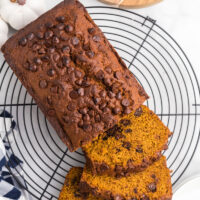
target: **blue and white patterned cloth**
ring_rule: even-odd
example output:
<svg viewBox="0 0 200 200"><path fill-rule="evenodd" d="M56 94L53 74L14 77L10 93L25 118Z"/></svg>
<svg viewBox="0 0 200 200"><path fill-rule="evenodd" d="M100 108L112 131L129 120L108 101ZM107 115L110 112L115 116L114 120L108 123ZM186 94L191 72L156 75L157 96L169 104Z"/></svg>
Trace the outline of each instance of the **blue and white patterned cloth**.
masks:
<svg viewBox="0 0 200 200"><path fill-rule="evenodd" d="M23 175L23 162L11 152L11 147L14 142L11 136L13 134L18 134L17 127L17 126L12 116L8 112L4 110L5 111L0 111L0 200L9 200L7 199L16 200L28 200L31 198L30 197L26 191L26 190L22 189L20 186L26 187L25 180L24 182ZM17 179L20 183L20 185L18 184Z"/></svg>

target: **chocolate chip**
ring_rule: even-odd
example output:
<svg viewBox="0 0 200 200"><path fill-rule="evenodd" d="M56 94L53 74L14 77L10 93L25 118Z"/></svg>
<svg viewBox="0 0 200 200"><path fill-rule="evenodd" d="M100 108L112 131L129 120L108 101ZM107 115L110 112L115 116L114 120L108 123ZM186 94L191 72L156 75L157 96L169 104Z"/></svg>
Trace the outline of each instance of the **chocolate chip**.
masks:
<svg viewBox="0 0 200 200"><path fill-rule="evenodd" d="M154 174L153 174L150 176L154 179L156 179L156 175Z"/></svg>
<svg viewBox="0 0 200 200"><path fill-rule="evenodd" d="M37 70L37 66L34 64L30 64L29 66L29 70L33 72L36 72Z"/></svg>
<svg viewBox="0 0 200 200"><path fill-rule="evenodd" d="M107 103L105 102L103 103L98 107L101 109L101 110L105 108L107 105Z"/></svg>
<svg viewBox="0 0 200 200"><path fill-rule="evenodd" d="M49 54L53 54L55 52L55 48L51 47L52 48L48 48L48 52Z"/></svg>
<svg viewBox="0 0 200 200"><path fill-rule="evenodd" d="M92 126L88 124L84 124L83 126L83 130L87 132L91 132L92 130Z"/></svg>
<svg viewBox="0 0 200 200"><path fill-rule="evenodd" d="M131 133L132 131L132 129L127 129L126 128L125 133Z"/></svg>
<svg viewBox="0 0 200 200"><path fill-rule="evenodd" d="M141 146L139 146L136 148L136 152L139 153L143 153L143 150Z"/></svg>
<svg viewBox="0 0 200 200"><path fill-rule="evenodd" d="M98 35L94 35L96 36L93 36L93 41L95 42L99 42L100 41L100 37Z"/></svg>
<svg viewBox="0 0 200 200"><path fill-rule="evenodd" d="M83 80L82 83L82 85L80 86L85 87L89 87L90 85L89 81L85 80Z"/></svg>
<svg viewBox="0 0 200 200"><path fill-rule="evenodd" d="M51 96L47 96L47 98L46 99L48 104L51 105L53 104Z"/></svg>
<svg viewBox="0 0 200 200"><path fill-rule="evenodd" d="M42 47L40 45L36 44L34 44L32 48L34 52L35 51L36 51L40 49Z"/></svg>
<svg viewBox="0 0 200 200"><path fill-rule="evenodd" d="M103 163L100 165L100 170L101 172L105 172L105 171L109 170L109 166L107 164Z"/></svg>
<svg viewBox="0 0 200 200"><path fill-rule="evenodd" d="M35 36L34 33L29 33L27 36L27 38L29 41L33 40Z"/></svg>
<svg viewBox="0 0 200 200"><path fill-rule="evenodd" d="M78 92L79 96L84 96L84 88L79 88L77 92Z"/></svg>
<svg viewBox="0 0 200 200"><path fill-rule="evenodd" d="M109 87L110 87L112 83L110 79L108 78L104 78L104 80L103 80L105 85Z"/></svg>
<svg viewBox="0 0 200 200"><path fill-rule="evenodd" d="M100 70L96 73L95 77L96 75L96 78L100 80L104 79L104 72L101 70Z"/></svg>
<svg viewBox="0 0 200 200"><path fill-rule="evenodd" d="M88 113L90 117L94 117L95 114L94 110L90 110Z"/></svg>
<svg viewBox="0 0 200 200"><path fill-rule="evenodd" d="M81 197L82 196L80 192L76 191L75 193L74 191L74 197Z"/></svg>
<svg viewBox="0 0 200 200"><path fill-rule="evenodd" d="M111 67L106 67L105 70L109 75L110 73L111 75L112 71Z"/></svg>
<svg viewBox="0 0 200 200"><path fill-rule="evenodd" d="M70 47L68 46L63 46L62 48L62 52L65 53L69 53L70 51Z"/></svg>
<svg viewBox="0 0 200 200"><path fill-rule="evenodd" d="M99 95L101 96L99 97L105 98L107 93L105 92L107 91L102 90Z"/></svg>
<svg viewBox="0 0 200 200"><path fill-rule="evenodd" d="M116 108L113 108L113 113L116 115L120 113L121 111L122 110L118 107L114 107Z"/></svg>
<svg viewBox="0 0 200 200"><path fill-rule="evenodd" d="M68 25L65 26L65 31L68 33L73 32L74 28L72 27L74 26Z"/></svg>
<svg viewBox="0 0 200 200"><path fill-rule="evenodd" d="M50 31L45 32L45 39L47 39L47 40L51 38L52 36L53 38L53 31L49 30Z"/></svg>
<svg viewBox="0 0 200 200"><path fill-rule="evenodd" d="M39 85L40 89L41 87L42 89L47 88L48 84L46 80L40 80Z"/></svg>
<svg viewBox="0 0 200 200"><path fill-rule="evenodd" d="M79 96L77 91L73 90L69 93L69 96L73 99L77 99Z"/></svg>
<svg viewBox="0 0 200 200"><path fill-rule="evenodd" d="M95 54L94 53L93 51L87 51L86 54L89 58L93 58Z"/></svg>
<svg viewBox="0 0 200 200"><path fill-rule="evenodd" d="M121 104L125 107L131 106L130 105L130 101L129 100L125 98L125 99L122 100Z"/></svg>
<svg viewBox="0 0 200 200"><path fill-rule="evenodd" d="M121 134L122 133L122 129L117 125L114 125L113 127L106 131L107 135L107 136L112 137L116 135L116 133L120 133Z"/></svg>
<svg viewBox="0 0 200 200"><path fill-rule="evenodd" d="M131 125L131 121L128 119L123 119L119 121L121 122L120 123L125 126Z"/></svg>
<svg viewBox="0 0 200 200"><path fill-rule="evenodd" d="M54 93L58 93L58 87L56 86L52 86L50 89L51 92Z"/></svg>
<svg viewBox="0 0 200 200"><path fill-rule="evenodd" d="M77 70L75 70L75 74L76 78L81 78L83 74L81 71Z"/></svg>
<svg viewBox="0 0 200 200"><path fill-rule="evenodd" d="M119 165L117 165L115 166L115 170L117 173L121 173L123 169L123 167Z"/></svg>
<svg viewBox="0 0 200 200"><path fill-rule="evenodd" d="M87 114L86 113L83 117L83 120L86 121L90 121L90 116Z"/></svg>
<svg viewBox="0 0 200 200"><path fill-rule="evenodd" d="M95 97L94 96L93 101L95 104L96 105L97 105L101 102L101 98Z"/></svg>
<svg viewBox="0 0 200 200"><path fill-rule="evenodd" d="M53 77L56 73L57 72L53 69L49 69L47 73L49 75L47 76Z"/></svg>
<svg viewBox="0 0 200 200"><path fill-rule="evenodd" d="M104 113L109 113L110 111L111 110L107 107L103 108L103 110Z"/></svg>
<svg viewBox="0 0 200 200"><path fill-rule="evenodd" d="M72 102L70 102L67 107L68 110L70 111L74 111L76 109L76 105Z"/></svg>
<svg viewBox="0 0 200 200"><path fill-rule="evenodd" d="M79 39L77 37L73 37L72 39L72 43L75 47L76 46L79 44Z"/></svg>
<svg viewBox="0 0 200 200"><path fill-rule="evenodd" d="M53 56L53 60L56 62L60 59L60 55L57 53L56 52Z"/></svg>
<svg viewBox="0 0 200 200"><path fill-rule="evenodd" d="M86 108L82 108L78 111L82 114L87 114L88 109L85 107Z"/></svg>
<svg viewBox="0 0 200 200"><path fill-rule="evenodd" d="M140 96L146 96L146 94L143 88L141 87L138 92Z"/></svg>
<svg viewBox="0 0 200 200"><path fill-rule="evenodd" d="M135 189L133 190L136 195L138 192L137 188L133 188Z"/></svg>
<svg viewBox="0 0 200 200"><path fill-rule="evenodd" d="M120 71L116 71L114 74L114 76L116 79L120 79L122 76L121 72Z"/></svg>
<svg viewBox="0 0 200 200"><path fill-rule="evenodd" d="M123 142L122 146L128 150L130 150L131 146L131 143L129 142Z"/></svg>
<svg viewBox="0 0 200 200"><path fill-rule="evenodd" d="M117 148L116 150L116 154L117 153L121 152L121 150Z"/></svg>
<svg viewBox="0 0 200 200"><path fill-rule="evenodd" d="M48 28L53 28L54 24L52 22L48 22L44 25Z"/></svg>
<svg viewBox="0 0 200 200"><path fill-rule="evenodd" d="M131 109L126 107L124 110L124 114L129 114L133 111Z"/></svg>
<svg viewBox="0 0 200 200"><path fill-rule="evenodd" d="M61 23L59 24L57 24L56 28L60 30L63 30L65 28L65 24Z"/></svg>
<svg viewBox="0 0 200 200"><path fill-rule="evenodd" d="M41 54L45 54L46 52L44 48L40 48L42 49L39 49L38 53Z"/></svg>
<svg viewBox="0 0 200 200"><path fill-rule="evenodd" d="M76 80L75 83L79 86L83 85L82 84L82 80L78 79L80 80Z"/></svg>
<svg viewBox="0 0 200 200"><path fill-rule="evenodd" d="M115 139L118 140L126 137L122 134L123 133L117 132L115 134Z"/></svg>
<svg viewBox="0 0 200 200"><path fill-rule="evenodd" d="M136 117L140 117L142 115L143 111L141 107L140 107L135 111L134 116Z"/></svg>
<svg viewBox="0 0 200 200"><path fill-rule="evenodd" d="M95 33L95 29L93 28L88 28L89 35L90 34L94 34Z"/></svg>
<svg viewBox="0 0 200 200"><path fill-rule="evenodd" d="M112 92L110 91L109 90L108 95L111 99L115 97L115 94Z"/></svg>
<svg viewBox="0 0 200 200"><path fill-rule="evenodd" d="M60 41L58 37L56 36L54 36L53 39L53 43L55 44L59 44Z"/></svg>
<svg viewBox="0 0 200 200"><path fill-rule="evenodd" d="M116 96L117 99L119 100L123 99L122 98L121 92L118 92Z"/></svg>
<svg viewBox="0 0 200 200"><path fill-rule="evenodd" d="M63 56L62 58L62 62L64 66L69 66L70 60L70 58L66 56Z"/></svg>
<svg viewBox="0 0 200 200"><path fill-rule="evenodd" d="M42 32L37 32L36 36L37 36L38 39L43 39L44 37L44 33Z"/></svg>
<svg viewBox="0 0 200 200"><path fill-rule="evenodd" d="M49 57L46 55L41 58L43 60L41 61L48 62L49 61Z"/></svg>
<svg viewBox="0 0 200 200"><path fill-rule="evenodd" d="M54 116L56 112L54 111L56 110L51 109L48 111L48 115L52 117Z"/></svg>
<svg viewBox="0 0 200 200"><path fill-rule="evenodd" d="M139 199L142 200L150 200L149 197L144 194L143 194L141 198Z"/></svg>
<svg viewBox="0 0 200 200"><path fill-rule="evenodd" d="M27 69L28 71L29 69L29 63L27 62L23 64L23 68Z"/></svg>
<svg viewBox="0 0 200 200"><path fill-rule="evenodd" d="M80 120L78 123L79 128L80 127L83 127L83 123L84 125L83 120Z"/></svg>
<svg viewBox="0 0 200 200"><path fill-rule="evenodd" d="M63 116L63 120L65 123L69 123L70 121L70 117L66 115Z"/></svg>
<svg viewBox="0 0 200 200"><path fill-rule="evenodd" d="M155 193L157 188L156 187L156 183L154 181L152 184L151 182L148 186L149 190L154 193L154 191Z"/></svg>
<svg viewBox="0 0 200 200"><path fill-rule="evenodd" d="M60 16L56 18L57 21L62 23L66 21L66 17L64 16Z"/></svg>
<svg viewBox="0 0 200 200"><path fill-rule="evenodd" d="M24 37L22 37L19 41L19 45L24 46L27 44L27 39Z"/></svg>
<svg viewBox="0 0 200 200"><path fill-rule="evenodd" d="M83 48L85 51L89 51L90 49L90 45L89 44L85 44L84 43Z"/></svg>
<svg viewBox="0 0 200 200"><path fill-rule="evenodd" d="M36 65L41 65L42 64L42 60L39 58L34 58L34 60L33 60Z"/></svg>
<svg viewBox="0 0 200 200"><path fill-rule="evenodd" d="M101 122L101 117L98 113L95 117L95 121L98 123L99 122Z"/></svg>

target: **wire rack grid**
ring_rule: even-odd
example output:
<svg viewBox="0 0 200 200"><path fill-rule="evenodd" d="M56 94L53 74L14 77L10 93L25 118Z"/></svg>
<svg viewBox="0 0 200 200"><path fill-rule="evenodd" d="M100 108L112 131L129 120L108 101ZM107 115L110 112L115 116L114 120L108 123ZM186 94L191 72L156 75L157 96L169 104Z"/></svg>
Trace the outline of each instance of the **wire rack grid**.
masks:
<svg viewBox="0 0 200 200"><path fill-rule="evenodd" d="M168 165L172 171L172 182L174 186L180 178L187 168L195 152L199 139L199 127L198 123L199 118L200 88L194 71L190 62L184 52L175 40L152 19L149 17L144 17L130 11L108 7L93 7L87 8L91 16L99 26L141 84L145 89L151 98L145 104L154 111L171 130L174 134L169 141L169 149L163 153L167 156ZM24 178L26 184L25 189L29 192L33 199L57 199L65 177L69 169L73 166L83 166L85 162L84 156L81 150L71 153L61 141L39 109L31 97L13 73L1 55L0 60L1 64L0 73L0 89L1 93L0 104L0 109L4 109L10 112L14 117L18 125L19 132L18 136L13 134L14 145L12 145L12 152L25 162L22 169Z"/></svg>

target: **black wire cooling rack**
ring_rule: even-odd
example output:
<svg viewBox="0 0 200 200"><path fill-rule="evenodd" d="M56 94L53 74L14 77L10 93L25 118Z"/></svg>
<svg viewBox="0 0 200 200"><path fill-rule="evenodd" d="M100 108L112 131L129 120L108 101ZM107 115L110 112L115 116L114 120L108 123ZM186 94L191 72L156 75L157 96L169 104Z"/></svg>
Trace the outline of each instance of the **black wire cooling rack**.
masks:
<svg viewBox="0 0 200 200"><path fill-rule="evenodd" d="M163 153L167 156L168 165L172 171L172 179L173 187L187 168L195 152L199 139L199 126L197 122L199 118L198 106L200 106L199 85L192 66L184 52L174 39L156 23L157 22L149 17L144 17L129 11L116 8L104 7L87 7L88 10L94 20L102 30L139 81L143 86L151 98L146 103L162 120L174 133L169 142L169 150ZM29 95L5 62L1 55L0 84L1 93L0 104L0 109L5 109L13 115L18 125L19 130L19 134L13 134L13 139L15 142L12 146L12 152L17 156L24 161L23 174L26 184L25 188L34 199L57 199L65 177L69 169L73 166L83 166L85 161L84 156L81 150L71 153L68 150L58 137L33 100Z"/></svg>

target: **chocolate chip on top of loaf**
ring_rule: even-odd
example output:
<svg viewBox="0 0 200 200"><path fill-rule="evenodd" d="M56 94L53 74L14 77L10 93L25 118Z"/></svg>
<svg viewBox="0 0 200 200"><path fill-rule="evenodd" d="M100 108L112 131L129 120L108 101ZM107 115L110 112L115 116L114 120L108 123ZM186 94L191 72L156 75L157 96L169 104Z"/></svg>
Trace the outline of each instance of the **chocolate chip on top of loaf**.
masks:
<svg viewBox="0 0 200 200"><path fill-rule="evenodd" d="M68 146L72 152L82 145L90 141L104 131L114 126L122 115L128 114L140 106L148 97L144 90L138 83L133 75L127 68L124 63L99 29L94 23L83 6L77 0L66 0L54 8L43 15L10 38L3 47L2 50L8 63L49 120L61 138Z"/></svg>

